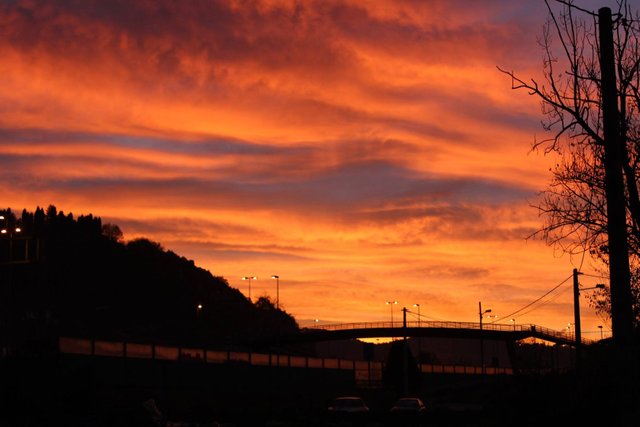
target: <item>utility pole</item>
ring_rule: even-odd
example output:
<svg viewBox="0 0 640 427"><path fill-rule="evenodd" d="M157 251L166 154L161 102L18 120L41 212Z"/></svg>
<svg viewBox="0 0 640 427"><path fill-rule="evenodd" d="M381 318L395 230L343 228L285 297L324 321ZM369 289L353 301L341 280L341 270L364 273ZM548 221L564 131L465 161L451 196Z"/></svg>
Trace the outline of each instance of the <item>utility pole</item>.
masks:
<svg viewBox="0 0 640 427"><path fill-rule="evenodd" d="M604 146L605 187L607 213L607 228L609 251L609 264L611 303L612 333L615 344L627 344L631 342L633 317L631 304L630 273L627 242L625 190L622 172L623 163L622 148L623 139L620 134L620 124L617 89L611 11L607 6L598 10L599 25L601 84Z"/></svg>
<svg viewBox="0 0 640 427"><path fill-rule="evenodd" d="M579 369L580 367L581 353L581 328L580 317L579 294L579 286L578 275L582 274L575 267L573 270L573 284L574 306L574 325L575 329L576 363L576 368Z"/></svg>
<svg viewBox="0 0 640 427"><path fill-rule="evenodd" d="M404 306L402 310L403 314L403 333L404 337L403 344L403 388L404 396L408 396L408 354L407 331L407 308Z"/></svg>

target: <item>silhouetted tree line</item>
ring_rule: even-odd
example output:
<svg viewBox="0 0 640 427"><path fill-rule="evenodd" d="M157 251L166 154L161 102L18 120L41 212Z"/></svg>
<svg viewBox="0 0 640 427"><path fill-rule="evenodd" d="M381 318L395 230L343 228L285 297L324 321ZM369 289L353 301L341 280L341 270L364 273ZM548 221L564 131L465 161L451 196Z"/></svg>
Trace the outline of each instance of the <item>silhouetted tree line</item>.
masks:
<svg viewBox="0 0 640 427"><path fill-rule="evenodd" d="M267 296L253 304L237 290L230 287L226 279L196 266L193 261L164 249L159 243L143 238L125 242L117 224L103 224L101 218L90 214L77 217L57 210L55 206L49 206L46 211L39 207L33 213L24 210L19 218L9 209L0 212L5 218L3 225L22 229L11 237L3 235L0 259L3 288L4 328L15 342L22 337L59 335L80 336L182 345L209 345L242 343L252 338L286 333L299 329L295 319L282 309L276 309Z"/></svg>

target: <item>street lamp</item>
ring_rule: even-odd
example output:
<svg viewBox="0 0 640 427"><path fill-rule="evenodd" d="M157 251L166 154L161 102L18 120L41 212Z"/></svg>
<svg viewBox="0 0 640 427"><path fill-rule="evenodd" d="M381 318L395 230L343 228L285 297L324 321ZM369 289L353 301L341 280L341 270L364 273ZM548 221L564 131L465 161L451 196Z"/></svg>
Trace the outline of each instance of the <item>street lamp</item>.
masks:
<svg viewBox="0 0 640 427"><path fill-rule="evenodd" d="M248 296L250 303L251 301L251 280L257 280L257 277L253 276L245 276L240 279L244 280L248 280L249 281Z"/></svg>
<svg viewBox="0 0 640 427"><path fill-rule="evenodd" d="M419 327L421 327L421 319L420 308L420 304L416 304L418 303L412 305L415 307L417 307L418 311L418 319Z"/></svg>
<svg viewBox="0 0 640 427"><path fill-rule="evenodd" d="M0 229L0 233L3 237L7 236L8 246L7 258L5 262L4 257L4 246L3 249L2 258L0 261L0 265L7 265L22 261L14 260L13 253L13 234L19 234L22 232L21 228L16 226L9 228L9 219L3 215L0 215L0 221L5 222ZM13 344L11 334L6 334L6 336L0 344L0 352L4 355L11 354ZM14 319L12 315L8 314L2 322L3 323L2 328L11 331L12 324ZM7 280L7 287L9 299L13 293L13 288L11 283L12 279L12 273L10 273ZM25 257L24 262L27 262L28 248L28 241L25 240ZM10 299L7 305L10 307L12 302Z"/></svg>
<svg viewBox="0 0 640 427"><path fill-rule="evenodd" d="M516 329L515 318L511 318L510 321L511 323L512 321L513 327L514 332Z"/></svg>
<svg viewBox="0 0 640 427"><path fill-rule="evenodd" d="M203 305L201 304L197 304L196 307L196 316L199 320L201 314L202 308L203 310Z"/></svg>
<svg viewBox="0 0 640 427"><path fill-rule="evenodd" d="M480 341L481 363L481 370L483 375L485 374L484 357L484 350L483 339L482 328L483 322L482 324L483 315L492 311L491 309L485 309L483 312L482 306L480 301L479 304L479 317L480 337Z"/></svg>
<svg viewBox="0 0 640 427"><path fill-rule="evenodd" d="M575 268L573 270L574 317L575 335L576 361L576 367L580 370L581 358L581 326L580 315L579 294L581 290L604 289L606 285L602 284L597 284L596 286L585 288L581 288L579 284L578 276L583 274Z"/></svg>
<svg viewBox="0 0 640 427"><path fill-rule="evenodd" d="M568 323L567 324L567 325L565 329L566 329L568 334L572 333L571 332L572 325L573 326L575 326L575 324L570 322Z"/></svg>
<svg viewBox="0 0 640 427"><path fill-rule="evenodd" d="M600 330L601 340L603 339L603 325L599 325L597 326Z"/></svg>
<svg viewBox="0 0 640 427"><path fill-rule="evenodd" d="M391 323L391 327L393 327L393 305L398 304L398 302L396 301L386 301L386 304L389 305L390 305Z"/></svg>
<svg viewBox="0 0 640 427"><path fill-rule="evenodd" d="M0 216L0 221L5 221L5 222L4 226L0 229L0 233L4 235L8 235L11 236L15 233L21 233L21 228L16 226L13 229L9 228L8 223L8 219L1 215Z"/></svg>
<svg viewBox="0 0 640 427"><path fill-rule="evenodd" d="M20 227L16 226L12 228L9 227L9 219L2 215L0 215L0 220L5 222L0 230L0 234L4 236L8 236L8 262L13 262L13 238L14 234L19 234L23 231ZM25 261L26 259L26 255L28 251L26 243L25 245Z"/></svg>
<svg viewBox="0 0 640 427"><path fill-rule="evenodd" d="M277 286L276 307L278 310L279 308L279 276L277 275L272 275L271 278L276 280Z"/></svg>

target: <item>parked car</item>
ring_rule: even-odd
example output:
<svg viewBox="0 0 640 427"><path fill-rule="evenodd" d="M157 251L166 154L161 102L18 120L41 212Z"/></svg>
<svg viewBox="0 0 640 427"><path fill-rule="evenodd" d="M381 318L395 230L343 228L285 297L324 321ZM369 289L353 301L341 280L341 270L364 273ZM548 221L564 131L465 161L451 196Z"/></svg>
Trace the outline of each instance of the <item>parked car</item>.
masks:
<svg viewBox="0 0 640 427"><path fill-rule="evenodd" d="M414 422L422 423L427 412L426 406L421 399L414 397L399 398L390 409L390 419L395 421Z"/></svg>
<svg viewBox="0 0 640 427"><path fill-rule="evenodd" d="M358 397L348 396L343 397L338 397L332 400L328 407L328 412L336 414L338 413L351 414L364 414L369 413L369 408L365 403L362 398Z"/></svg>
<svg viewBox="0 0 640 427"><path fill-rule="evenodd" d="M365 403L362 398L353 396L344 396L333 399L328 405L327 412L326 426L365 426L369 420L369 415L370 409Z"/></svg>
<svg viewBox="0 0 640 427"><path fill-rule="evenodd" d="M408 413L424 414L426 411L426 406L420 398L408 397L397 399L391 409L391 412Z"/></svg>

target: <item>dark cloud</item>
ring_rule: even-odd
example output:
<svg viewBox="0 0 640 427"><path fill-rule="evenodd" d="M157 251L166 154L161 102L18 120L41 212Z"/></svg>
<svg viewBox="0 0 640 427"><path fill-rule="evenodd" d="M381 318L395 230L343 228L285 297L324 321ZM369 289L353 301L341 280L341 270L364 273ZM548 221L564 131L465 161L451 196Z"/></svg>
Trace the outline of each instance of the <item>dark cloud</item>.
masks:
<svg viewBox="0 0 640 427"><path fill-rule="evenodd" d="M486 277L490 275L490 270L482 267L471 267L464 265L457 265L453 263L449 265L444 265L440 264L436 265L431 265L425 268L417 269L422 272L425 278L436 278L439 280L445 280L453 278L458 279L475 280Z"/></svg>
<svg viewBox="0 0 640 427"><path fill-rule="evenodd" d="M102 143L117 147L176 153L184 153L196 155L234 155L238 154L257 155L266 155L280 153L285 150L271 145L254 143L230 137L222 137L216 138L209 136L185 135L173 136L169 135L147 136L132 134L115 134L29 128L11 128L5 127L0 129L0 146L18 143L23 146L28 146L34 144L50 144L54 146L61 143L69 145L83 145L97 143ZM288 147L287 150L304 150L304 147Z"/></svg>
<svg viewBox="0 0 640 427"><path fill-rule="evenodd" d="M262 261L267 259L288 262L306 261L309 262L314 258L295 248L282 247L275 245L232 245L214 241L205 243L192 242L187 244L183 240L177 241L169 241L165 243L167 247L180 252L189 253L200 259L204 259L211 258L219 260L241 260L249 258Z"/></svg>

